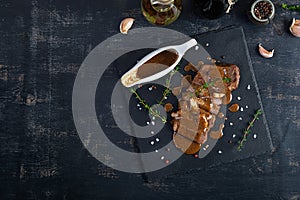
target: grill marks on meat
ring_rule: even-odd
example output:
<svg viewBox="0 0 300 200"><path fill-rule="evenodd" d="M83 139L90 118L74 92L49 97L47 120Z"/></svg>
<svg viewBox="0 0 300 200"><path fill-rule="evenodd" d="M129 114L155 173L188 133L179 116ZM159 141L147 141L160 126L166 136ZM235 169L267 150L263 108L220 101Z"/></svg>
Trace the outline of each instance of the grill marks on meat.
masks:
<svg viewBox="0 0 300 200"><path fill-rule="evenodd" d="M189 88L182 92L182 96L179 100L179 110L171 114L174 134L173 139L175 146L187 154L195 154L201 149L201 145L207 141L208 133L213 126L220 110L221 105L230 103L232 96L230 92L238 88L240 76L239 68L235 65L231 64L223 65L202 65Z"/></svg>

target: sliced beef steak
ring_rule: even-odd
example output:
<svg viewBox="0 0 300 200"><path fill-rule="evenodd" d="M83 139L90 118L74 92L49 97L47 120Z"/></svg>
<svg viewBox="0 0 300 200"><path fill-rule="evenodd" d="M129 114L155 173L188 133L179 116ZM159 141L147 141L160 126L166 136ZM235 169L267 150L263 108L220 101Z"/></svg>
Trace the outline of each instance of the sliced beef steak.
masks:
<svg viewBox="0 0 300 200"><path fill-rule="evenodd" d="M202 65L193 80L191 86L186 89L182 93L181 99L179 99L179 111L172 113L173 121L172 119L174 133L173 138L176 147L180 149L187 154L192 154L196 153L201 149L201 145L207 141L208 133L214 125L217 116L220 110L220 105L230 103L232 96L230 92L238 88L240 76L239 68L235 65L231 64L227 65L224 64L220 65Z"/></svg>

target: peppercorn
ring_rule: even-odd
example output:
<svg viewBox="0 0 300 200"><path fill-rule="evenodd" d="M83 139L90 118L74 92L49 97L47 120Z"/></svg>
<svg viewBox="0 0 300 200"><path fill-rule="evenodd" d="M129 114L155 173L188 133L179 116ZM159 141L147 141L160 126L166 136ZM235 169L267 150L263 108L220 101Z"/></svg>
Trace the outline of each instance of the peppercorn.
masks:
<svg viewBox="0 0 300 200"><path fill-rule="evenodd" d="M265 1L260 1L262 2L258 2L255 6L254 9L254 13L257 18L262 19L268 19L272 13L272 6L269 2Z"/></svg>

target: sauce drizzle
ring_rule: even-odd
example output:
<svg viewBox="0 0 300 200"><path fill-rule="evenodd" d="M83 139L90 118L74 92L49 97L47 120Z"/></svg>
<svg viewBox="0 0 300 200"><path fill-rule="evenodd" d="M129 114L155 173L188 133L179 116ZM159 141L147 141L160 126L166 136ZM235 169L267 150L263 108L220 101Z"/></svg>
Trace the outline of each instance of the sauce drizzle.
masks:
<svg viewBox="0 0 300 200"><path fill-rule="evenodd" d="M159 53L151 58L138 68L136 77L141 79L148 77L160 72L166 69L175 63L179 57L176 51L172 50L166 50Z"/></svg>

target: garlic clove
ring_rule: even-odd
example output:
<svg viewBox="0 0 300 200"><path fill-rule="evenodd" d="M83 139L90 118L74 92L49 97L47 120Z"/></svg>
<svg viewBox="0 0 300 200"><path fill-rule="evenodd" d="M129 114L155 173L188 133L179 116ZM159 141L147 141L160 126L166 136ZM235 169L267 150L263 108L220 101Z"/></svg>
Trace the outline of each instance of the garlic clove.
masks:
<svg viewBox="0 0 300 200"><path fill-rule="evenodd" d="M123 34L127 34L129 29L131 28L135 20L134 18L126 18L122 20L120 24L120 27L119 28L121 33Z"/></svg>
<svg viewBox="0 0 300 200"><path fill-rule="evenodd" d="M300 37L300 20L293 18L293 21L290 27L290 32L296 37Z"/></svg>
<svg viewBox="0 0 300 200"><path fill-rule="evenodd" d="M271 51L266 50L261 44L258 45L259 48L259 52L261 55L262 56L265 58L269 58L273 57L274 53L274 49Z"/></svg>

